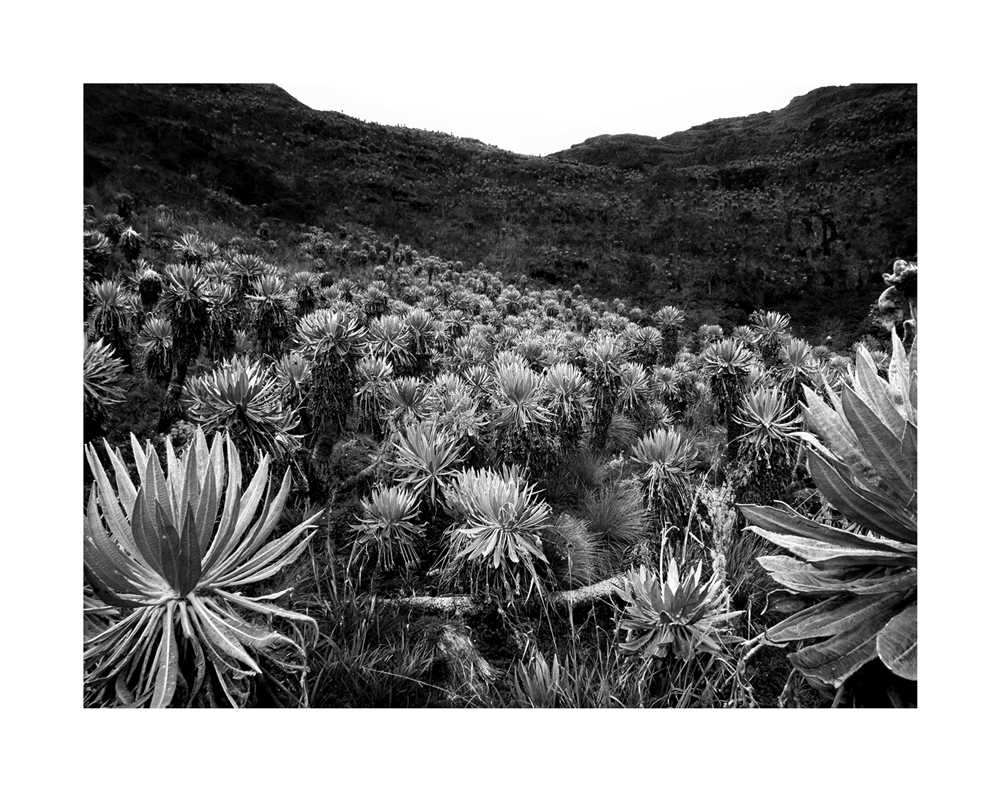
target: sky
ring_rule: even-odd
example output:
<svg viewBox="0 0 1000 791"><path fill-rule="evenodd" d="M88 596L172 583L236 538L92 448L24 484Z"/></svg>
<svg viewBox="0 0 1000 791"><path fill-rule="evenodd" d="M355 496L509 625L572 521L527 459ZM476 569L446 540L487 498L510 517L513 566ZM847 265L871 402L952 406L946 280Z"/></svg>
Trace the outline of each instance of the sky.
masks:
<svg viewBox="0 0 1000 791"><path fill-rule="evenodd" d="M404 84L388 85L383 93L375 94L352 87L351 83L278 83L284 90L313 109L337 111L361 120L442 132L473 139L524 155L547 155L600 134L633 133L661 137L719 118L738 117L781 109L795 97L830 83L798 82L717 83L713 84L680 83L656 85L647 79L603 85L568 84L556 91L545 81L520 81L516 87L437 86L428 84L423 91L410 91Z"/></svg>

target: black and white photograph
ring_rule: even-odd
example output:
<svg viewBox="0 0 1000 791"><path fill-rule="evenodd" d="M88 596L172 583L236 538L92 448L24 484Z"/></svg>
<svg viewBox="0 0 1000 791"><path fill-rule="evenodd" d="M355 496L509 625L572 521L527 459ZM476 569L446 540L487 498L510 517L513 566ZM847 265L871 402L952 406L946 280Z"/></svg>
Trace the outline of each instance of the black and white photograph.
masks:
<svg viewBox="0 0 1000 791"><path fill-rule="evenodd" d="M114 3L59 19L31 84L10 97L11 210L14 278L8 389L18 387L42 420L16 420L9 450L27 487L16 520L45 538L18 537L16 590L40 592L16 616L30 638L11 651L30 736L43 740L42 711L66 712L63 740L89 765L105 731L117 767L84 783L159 786L180 772L257 787L298 780L399 784L683 782L756 788L799 779L815 789L945 780L950 775L921 741L937 729L969 777L988 778L973 711L991 711L988 561L997 547L987 509L993 449L990 310L997 280L979 231L990 226L993 114L978 12L936 25L918 11L854 2L804 14L796 3L691 7L546 3L229 7L183 3L156 9ZM924 616L918 619L918 478L923 478L926 525ZM918 688L918 632L925 634L924 687ZM918 392L931 420L918 443ZM83 331L83 409L75 389ZM917 348L930 368L921 390ZM69 532L83 512L82 546Z"/></svg>

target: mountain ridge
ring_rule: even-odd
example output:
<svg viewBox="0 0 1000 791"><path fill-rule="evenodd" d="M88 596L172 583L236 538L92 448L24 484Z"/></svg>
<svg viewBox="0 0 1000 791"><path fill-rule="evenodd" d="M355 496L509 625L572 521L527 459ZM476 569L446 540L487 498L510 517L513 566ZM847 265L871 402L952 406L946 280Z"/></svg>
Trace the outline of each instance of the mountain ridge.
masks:
<svg viewBox="0 0 1000 791"><path fill-rule="evenodd" d="M665 303L682 305L698 320L738 323L754 308L781 309L803 324L841 319L858 332L889 262L916 255L916 85L860 85L812 90L780 110L709 122L659 138L631 134L596 136L544 157L515 154L483 142L437 132L367 123L335 111L315 111L276 85L89 85L84 88L85 202L108 206L113 191L127 188L148 204L174 204L244 235L266 220L279 233L318 227L350 233L366 229L385 239L395 235L425 253L565 287L576 284L606 298L620 297L650 309Z"/></svg>

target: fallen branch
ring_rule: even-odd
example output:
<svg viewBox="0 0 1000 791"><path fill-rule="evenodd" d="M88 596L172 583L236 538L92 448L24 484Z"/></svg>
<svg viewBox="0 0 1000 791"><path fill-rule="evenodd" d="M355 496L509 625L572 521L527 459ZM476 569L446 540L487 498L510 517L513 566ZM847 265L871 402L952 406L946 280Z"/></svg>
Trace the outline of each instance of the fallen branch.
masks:
<svg viewBox="0 0 1000 791"><path fill-rule="evenodd" d="M470 595L454 595L450 596L415 596L382 600L400 607L421 612L443 615L465 616L475 612L483 607L485 603L475 601ZM615 577L573 590L556 592L547 596L547 602L552 605L569 609L603 598L611 598L615 588L624 584L624 574Z"/></svg>

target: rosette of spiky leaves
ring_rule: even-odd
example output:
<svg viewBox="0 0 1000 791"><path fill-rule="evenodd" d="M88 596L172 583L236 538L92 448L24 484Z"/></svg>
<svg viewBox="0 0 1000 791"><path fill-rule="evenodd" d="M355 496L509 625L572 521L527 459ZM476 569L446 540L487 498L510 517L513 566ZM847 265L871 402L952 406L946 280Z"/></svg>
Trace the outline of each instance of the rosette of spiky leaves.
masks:
<svg viewBox="0 0 1000 791"><path fill-rule="evenodd" d="M202 242L200 236L196 231L181 235L181 239L175 242L172 249L182 264L193 266L200 266L206 260L201 246Z"/></svg>
<svg viewBox="0 0 1000 791"><path fill-rule="evenodd" d="M409 350L413 360L413 368L416 375L430 374L430 362L434 343L436 336L435 321L433 315L426 310L416 307L411 308L404 319L405 326L409 329Z"/></svg>
<svg viewBox="0 0 1000 791"><path fill-rule="evenodd" d="M737 451L737 439L740 433L740 426L735 420L735 415L745 393L747 380L753 363L752 353L738 341L728 338L710 345L702 354L703 370L710 379L712 394L727 426L727 457L730 461L735 458Z"/></svg>
<svg viewBox="0 0 1000 791"><path fill-rule="evenodd" d="M369 324L366 335L366 339L370 346L372 356L384 358L393 365L394 369L399 372L404 372L411 369L413 362L413 357L410 350L411 342L411 332L402 317L394 315L387 315L374 320Z"/></svg>
<svg viewBox="0 0 1000 791"><path fill-rule="evenodd" d="M221 360L233 355L236 350L236 333L240 318L238 305L231 285L218 281L209 281L205 287L205 294L208 299L208 320L204 340L207 353L213 360Z"/></svg>
<svg viewBox="0 0 1000 791"><path fill-rule="evenodd" d="M178 382L182 385L189 365L197 356L208 326L210 299L207 289L207 280L194 266L182 265L169 265L165 272L166 285L161 301L162 308L173 329L174 337L175 362L178 370L177 375Z"/></svg>
<svg viewBox="0 0 1000 791"><path fill-rule="evenodd" d="M652 388L649 375L641 365L633 362L626 362L621 365L621 385L618 402L618 409L624 414L639 425L644 425L648 423L649 409L649 401L652 394Z"/></svg>
<svg viewBox="0 0 1000 791"><path fill-rule="evenodd" d="M118 244L126 260L130 263L134 262L139 256L142 249L143 241L142 236L131 227L127 227L119 237Z"/></svg>
<svg viewBox="0 0 1000 791"><path fill-rule="evenodd" d="M213 283L226 283L231 285L232 273L232 269L229 261L219 260L213 260L208 262L203 266L202 271L206 278Z"/></svg>
<svg viewBox="0 0 1000 791"><path fill-rule="evenodd" d="M147 376L154 381L162 385L169 383L173 364L173 331L169 321L157 316L149 316L138 334L136 347L138 351L141 365Z"/></svg>
<svg viewBox="0 0 1000 791"><path fill-rule="evenodd" d="M111 348L100 338L93 342L84 337L84 413L94 420L104 414L108 406L125 401L125 392L123 386L124 365Z"/></svg>
<svg viewBox="0 0 1000 791"><path fill-rule="evenodd" d="M457 577L467 571L474 591L481 589L488 594L504 594L512 604L524 592L526 596L543 593L543 584L539 570L548 564L541 545L541 533L551 519L551 508L541 498L535 487L524 480L515 469L505 468L500 472L490 469L461 471L447 490L448 510L456 521L449 533L449 543L445 563L446 576Z"/></svg>
<svg viewBox="0 0 1000 791"><path fill-rule="evenodd" d="M123 217L116 213L111 212L105 215L99 224L99 229L109 240L114 245L118 245L120 238L129 226Z"/></svg>
<svg viewBox="0 0 1000 791"><path fill-rule="evenodd" d="M661 354L663 343L662 332L654 327L639 327L632 334L630 339L635 361L643 367L650 368L655 365Z"/></svg>
<svg viewBox="0 0 1000 791"><path fill-rule="evenodd" d="M131 358L129 338L136 313L133 297L119 280L113 279L91 284L89 288L92 306L89 316L89 322L94 336L103 339L124 361L127 367L131 365Z"/></svg>
<svg viewBox="0 0 1000 791"><path fill-rule="evenodd" d="M542 367L542 362L546 349L544 342L536 336L532 335L521 340L516 346L516 350L521 356L533 371L540 372Z"/></svg>
<svg viewBox="0 0 1000 791"><path fill-rule="evenodd" d="M112 242L101 231L85 231L83 238L83 253L85 269L89 274L99 274L104 272L112 262L115 247Z"/></svg>
<svg viewBox="0 0 1000 791"><path fill-rule="evenodd" d="M282 356L278 362L275 371L278 383L280 398L283 404L292 409L299 409L305 402L311 377L311 368L308 360L301 352L293 351Z"/></svg>
<svg viewBox="0 0 1000 791"><path fill-rule="evenodd" d="M717 342L722 340L724 336L724 332L721 326L717 324L704 324L699 326L695 336L695 340L698 350L704 351L708 347Z"/></svg>
<svg viewBox="0 0 1000 791"><path fill-rule="evenodd" d="M850 373L851 363L849 358L839 355L832 355L828 361L820 366L818 376L821 381L825 381L835 392L839 392L840 387L843 382L850 380Z"/></svg>
<svg viewBox="0 0 1000 791"><path fill-rule="evenodd" d="M399 427L423 420L430 414L429 408L426 402L427 394L423 383L415 377L398 377L387 383L385 393L385 414L392 425Z"/></svg>
<svg viewBox="0 0 1000 791"><path fill-rule="evenodd" d="M478 406L467 383L456 374L448 373L438 376L429 389L426 402L427 409L436 416L439 425L445 428L458 438L463 449L471 449L488 422L487 417L478 413Z"/></svg>
<svg viewBox="0 0 1000 791"><path fill-rule="evenodd" d="M608 439L608 434L621 386L621 367L624 360L621 350L613 338L607 338L587 344L584 353L587 375L594 387L594 409L591 448L598 452L603 451Z"/></svg>
<svg viewBox="0 0 1000 791"><path fill-rule="evenodd" d="M449 339L453 340L457 339L466 334L467 330L468 320L467 315L464 311L456 309L452 309L445 312L442 317L442 321L445 333Z"/></svg>
<svg viewBox="0 0 1000 791"><path fill-rule="evenodd" d="M755 349L757 342L757 335L754 329L747 325L741 325L736 327L732 330L731 337L741 342L749 349Z"/></svg>
<svg viewBox="0 0 1000 791"><path fill-rule="evenodd" d="M232 257L230 261L232 284L237 302L242 303L246 296L252 292L254 285L264 273L264 260L258 256L244 253L238 253Z"/></svg>
<svg viewBox="0 0 1000 791"><path fill-rule="evenodd" d="M452 355L452 360L450 368L460 373L465 371L475 365L480 364L483 360L483 353L478 343L473 338L460 338L456 343Z"/></svg>
<svg viewBox="0 0 1000 791"><path fill-rule="evenodd" d="M381 439L383 433L382 418L387 402L386 393L394 373L392 364L382 357L363 357L357 366L358 387L356 393L357 407L359 415L359 427L372 433L376 438Z"/></svg>
<svg viewBox="0 0 1000 791"><path fill-rule="evenodd" d="M684 384L682 375L673 367L658 366L653 369L652 382L653 395L671 411L682 411L684 404L684 396L683 392Z"/></svg>
<svg viewBox="0 0 1000 791"><path fill-rule="evenodd" d="M295 302L295 316L299 318L316 309L318 305L318 292L320 281L320 275L306 271L301 271L292 274L289 278L288 285Z"/></svg>
<svg viewBox="0 0 1000 791"><path fill-rule="evenodd" d="M592 386L579 369L567 363L557 363L546 371L542 383L545 399L544 403L553 416L554 428L563 453L578 449L585 422L590 418L593 406Z"/></svg>
<svg viewBox="0 0 1000 791"><path fill-rule="evenodd" d="M112 197L113 202L115 203L117 214L121 216L124 220L129 221L132 217L134 213L134 197L126 191L118 191Z"/></svg>
<svg viewBox="0 0 1000 791"><path fill-rule="evenodd" d="M653 430L661 428L666 429L670 428L674 422L674 414L672 410L663 404L658 402L654 402L649 405L648 423Z"/></svg>
<svg viewBox="0 0 1000 791"><path fill-rule="evenodd" d="M386 284L380 280L369 284L359 296L359 302L361 309L369 321L380 317L387 311L390 297Z"/></svg>
<svg viewBox="0 0 1000 791"><path fill-rule="evenodd" d="M742 471L736 476L737 498L744 502L769 503L781 495L790 482L792 474L792 455L799 421L794 407L789 407L784 393L776 388L760 388L748 392L734 420L745 429L738 439Z"/></svg>
<svg viewBox="0 0 1000 791"><path fill-rule="evenodd" d="M633 448L631 459L636 466L642 488L644 504L648 511L656 516L662 524L679 524L686 518L691 499L691 485L690 480L693 468L694 452L689 442L675 430L657 429L643 437Z"/></svg>
<svg viewBox="0 0 1000 791"><path fill-rule="evenodd" d="M793 338L780 349L778 368L782 388L794 406L803 396L802 386L813 386L819 369L818 364L810 344L798 338Z"/></svg>
<svg viewBox="0 0 1000 791"><path fill-rule="evenodd" d="M418 521L419 504L417 494L403 486L377 487L371 493L370 498L364 498L361 502L363 513L353 527L354 542L348 566L369 564L374 558L375 569L383 571L394 568L401 564L405 568L415 567L419 563L418 545L425 533L425 524Z"/></svg>
<svg viewBox="0 0 1000 791"><path fill-rule="evenodd" d="M208 433L227 431L243 456L252 455L256 458L266 454L276 459L287 459L298 446L298 437L292 434L298 423L296 411L285 406L280 399L280 388L276 377L261 361L236 358L225 362L217 369L190 380L185 387L185 401L189 416Z"/></svg>
<svg viewBox="0 0 1000 791"><path fill-rule="evenodd" d="M523 465L533 474L539 473L551 455L551 438L549 432L552 422L552 415L545 405L540 375L528 368L524 364L511 363L497 367L491 398L490 421L493 437L493 450L498 463L515 463Z"/></svg>
<svg viewBox="0 0 1000 791"><path fill-rule="evenodd" d="M306 548L318 513L269 543L284 507L292 479L287 471L276 493L269 480L269 458L264 458L244 491L240 457L234 443L217 434L210 449L200 429L186 452L178 459L168 438L166 445L166 476L150 442L144 450L133 435L132 446L139 485L134 484L121 454L105 445L114 473L114 486L92 446L87 446L87 459L95 478L84 523L84 564L86 577L96 594L106 603L128 614L84 643L85 699L89 703L156 707L224 703L242 707L250 698L250 679L265 672L260 661L266 657L272 667L304 677L306 645L318 635L314 619L278 607L273 602L288 591L248 597L238 589L267 581L296 560ZM271 627L275 618L292 623L291 637Z"/></svg>
<svg viewBox="0 0 1000 791"><path fill-rule="evenodd" d="M761 564L779 584L800 595L820 600L765 632L767 641L780 644L802 640L818 641L790 655L789 660L807 677L839 688L865 664L877 659L895 675L917 681L917 367L916 338L908 355L896 335L888 380L880 378L874 360L864 351L859 351L852 381L843 385L839 398L827 389L831 404L806 386L806 423L820 438L804 435L810 444L808 466L818 491L849 523L840 527L806 518L781 502L780 507L740 506L753 531L788 551L792 556L758 558Z"/></svg>
<svg viewBox="0 0 1000 791"><path fill-rule="evenodd" d="M353 400L356 387L356 364L363 351L362 341L363 331L349 315L330 309L321 309L302 318L299 323L295 340L297 348L309 361L312 369L312 384L309 395L309 410L314 423L313 428L323 443L336 437L345 429L353 407Z"/></svg>
<svg viewBox="0 0 1000 791"><path fill-rule="evenodd" d="M291 333L294 319L294 301L281 277L270 275L263 275L255 284L253 292L248 297L253 306L251 325L261 349L264 354L276 359L281 355L284 346Z"/></svg>
<svg viewBox="0 0 1000 791"><path fill-rule="evenodd" d="M434 511L442 503L446 484L459 473L457 468L463 459L458 440L454 435L438 426L435 421L423 421L407 426L397 433L393 442L393 452L389 467L394 471L397 483L406 484Z"/></svg>
<svg viewBox="0 0 1000 791"><path fill-rule="evenodd" d="M777 362L779 349L790 338L788 333L790 321L789 316L773 311L756 311L750 315L751 326L756 336L757 348L766 364L771 366Z"/></svg>
<svg viewBox="0 0 1000 791"><path fill-rule="evenodd" d="M722 585L714 575L706 582L701 582L701 561L682 578L675 558L671 558L665 580L644 566L626 573L623 589L615 589L625 606L618 628L626 634L618 646L624 655L641 655L647 665L658 659L675 659L689 663L700 654L712 658L718 656L731 637L723 623L738 616L740 612L725 612Z"/></svg>
<svg viewBox="0 0 1000 791"><path fill-rule="evenodd" d="M163 280L159 273L150 267L146 266L139 270L137 276L137 289L143 310L149 312L153 310L163 292L164 285Z"/></svg>

